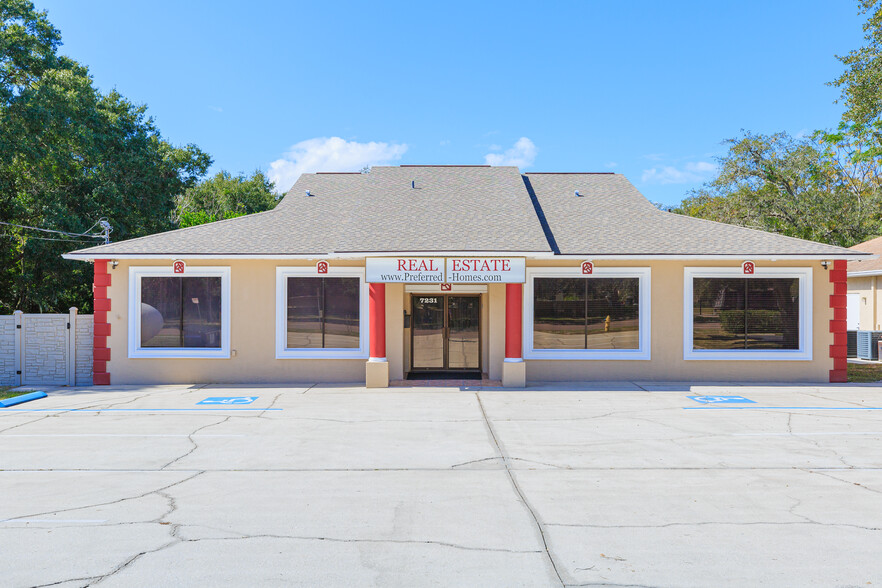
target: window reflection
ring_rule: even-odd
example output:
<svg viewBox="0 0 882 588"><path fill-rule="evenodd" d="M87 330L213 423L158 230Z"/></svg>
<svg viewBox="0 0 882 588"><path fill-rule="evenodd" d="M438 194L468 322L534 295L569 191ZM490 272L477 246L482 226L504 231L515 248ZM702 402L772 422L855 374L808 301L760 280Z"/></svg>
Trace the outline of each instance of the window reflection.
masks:
<svg viewBox="0 0 882 588"><path fill-rule="evenodd" d="M693 278L693 349L741 349L762 350L799 348L799 278Z"/></svg>
<svg viewBox="0 0 882 588"><path fill-rule="evenodd" d="M639 278L595 278L534 278L533 323L533 348L538 349L568 349L591 350L614 349L639 349Z"/></svg>
<svg viewBox="0 0 882 588"><path fill-rule="evenodd" d="M142 277L141 282L141 326L140 339L142 348L221 348L221 277Z"/></svg>
<svg viewBox="0 0 882 588"><path fill-rule="evenodd" d="M360 343L359 329L360 311L360 302L359 279L352 277L329 278L311 277L289 277L287 281L288 292L287 311L287 349L310 348L358 348Z"/></svg>

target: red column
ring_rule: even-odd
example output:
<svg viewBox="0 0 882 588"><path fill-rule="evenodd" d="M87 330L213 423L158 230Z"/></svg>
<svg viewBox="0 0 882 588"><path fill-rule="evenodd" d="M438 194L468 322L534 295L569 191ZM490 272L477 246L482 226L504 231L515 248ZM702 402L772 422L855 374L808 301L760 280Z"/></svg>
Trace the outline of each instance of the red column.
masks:
<svg viewBox="0 0 882 588"><path fill-rule="evenodd" d="M522 297L523 285L519 283L510 283L506 285L506 301L505 310L506 314L505 337L505 361L522 361Z"/></svg>
<svg viewBox="0 0 882 588"><path fill-rule="evenodd" d="M110 350L107 342L108 336L112 333L108 319L108 313L111 309L111 302L106 291L111 284L111 275L108 271L108 260L94 260L93 300L94 321L93 328L93 385L110 385L110 375L107 368L107 363L110 359Z"/></svg>
<svg viewBox="0 0 882 588"><path fill-rule="evenodd" d="M369 285L369 322L370 344L369 356L371 361L386 361L385 312L385 284L381 283L373 283Z"/></svg>
<svg viewBox="0 0 882 588"><path fill-rule="evenodd" d="M829 382L834 383L840 383L847 382L847 324L846 320L847 310L847 266L845 260L835 260L829 274L829 280L833 285L833 293L828 300L833 315L828 327L833 335L833 343L829 348L830 356L833 360L833 368L829 373Z"/></svg>

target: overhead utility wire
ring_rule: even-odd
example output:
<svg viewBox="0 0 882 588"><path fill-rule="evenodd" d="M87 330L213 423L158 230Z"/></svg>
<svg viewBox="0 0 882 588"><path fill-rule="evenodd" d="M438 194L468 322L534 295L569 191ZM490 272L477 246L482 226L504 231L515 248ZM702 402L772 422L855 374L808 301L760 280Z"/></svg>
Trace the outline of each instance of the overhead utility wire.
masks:
<svg viewBox="0 0 882 588"><path fill-rule="evenodd" d="M16 224L0 221L0 225L2 225L31 230L35 230L48 233L59 234L71 237L104 238L105 244L109 243L109 236L112 231L112 227L106 219L102 217L83 233L76 233L42 228ZM97 225L101 225L102 229L102 233L98 234L92 234L88 233Z"/></svg>

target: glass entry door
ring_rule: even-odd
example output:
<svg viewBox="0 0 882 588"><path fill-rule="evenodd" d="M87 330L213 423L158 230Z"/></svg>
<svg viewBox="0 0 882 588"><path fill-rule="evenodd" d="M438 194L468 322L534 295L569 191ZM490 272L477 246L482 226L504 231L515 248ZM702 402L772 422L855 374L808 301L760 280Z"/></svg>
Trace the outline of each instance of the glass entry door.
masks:
<svg viewBox="0 0 882 588"><path fill-rule="evenodd" d="M450 370L461 371L480 371L480 296L446 295L427 295L413 294L412 299L412 369L416 371Z"/></svg>

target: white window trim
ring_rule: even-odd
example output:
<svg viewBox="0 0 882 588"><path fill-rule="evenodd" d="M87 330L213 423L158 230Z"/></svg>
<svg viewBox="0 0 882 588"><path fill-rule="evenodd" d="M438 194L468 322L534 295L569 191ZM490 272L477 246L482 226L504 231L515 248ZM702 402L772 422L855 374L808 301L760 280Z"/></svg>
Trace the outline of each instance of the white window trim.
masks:
<svg viewBox="0 0 882 588"><path fill-rule="evenodd" d="M756 267L753 275L745 275L740 267L684 267L684 322L683 326L684 360L802 361L812 360L812 309L813 305L812 292L812 267ZM798 350L693 350L693 278L799 278L799 325L800 341Z"/></svg>
<svg viewBox="0 0 882 588"><path fill-rule="evenodd" d="M128 336L128 358L205 358L226 359L230 358L230 323L231 319L230 304L230 268L214 266L195 267L188 265L184 274L176 274L171 266L129 267L129 299ZM140 347L141 307L141 279L146 277L221 277L221 348L144 348Z"/></svg>
<svg viewBox="0 0 882 588"><path fill-rule="evenodd" d="M299 267L276 267L276 359L368 359L369 287L365 280L365 269L356 267L330 267L327 274L318 274L314 265ZM359 329L359 348L287 348L287 280L290 277L359 277L360 306Z"/></svg>
<svg viewBox="0 0 882 588"><path fill-rule="evenodd" d="M569 360L651 360L651 269L647 267L594 267L592 275L582 274L581 267L527 267L523 301L523 346L525 359ZM533 303L534 281L535 277L548 278L638 278L639 282L639 345L638 349L620 350L585 350L533 349Z"/></svg>

